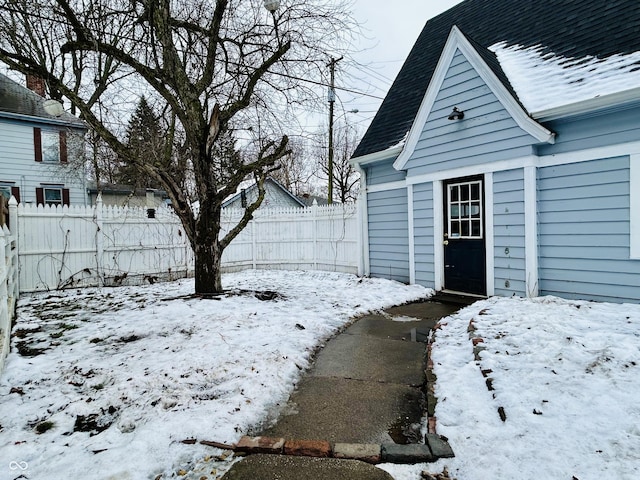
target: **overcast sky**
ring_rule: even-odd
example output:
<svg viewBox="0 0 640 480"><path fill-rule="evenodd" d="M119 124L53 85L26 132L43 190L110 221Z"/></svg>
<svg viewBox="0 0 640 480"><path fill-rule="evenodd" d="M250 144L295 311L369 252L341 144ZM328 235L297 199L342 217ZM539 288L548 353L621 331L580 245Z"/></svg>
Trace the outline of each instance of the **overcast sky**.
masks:
<svg viewBox="0 0 640 480"><path fill-rule="evenodd" d="M355 55L358 62L364 66L358 68L345 65L342 79L350 88L383 98L419 35L427 20L441 13L463 0L354 0L353 13L356 20L362 25L364 37L361 39L359 49L364 50ZM338 91L338 97L342 102L342 106L336 106L336 112L358 109L361 113L348 115L350 122L357 123L362 135L375 113L382 100L363 96L354 96Z"/></svg>

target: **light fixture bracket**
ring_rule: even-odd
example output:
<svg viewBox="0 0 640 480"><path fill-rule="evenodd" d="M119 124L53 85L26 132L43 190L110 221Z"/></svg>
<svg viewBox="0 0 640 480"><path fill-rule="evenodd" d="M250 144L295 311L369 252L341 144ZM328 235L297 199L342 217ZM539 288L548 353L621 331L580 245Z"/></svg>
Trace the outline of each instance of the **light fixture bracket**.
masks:
<svg viewBox="0 0 640 480"><path fill-rule="evenodd" d="M453 109L452 113L448 116L448 120L452 121L455 120L462 120L464 117L464 111L460 110L456 107L453 107Z"/></svg>

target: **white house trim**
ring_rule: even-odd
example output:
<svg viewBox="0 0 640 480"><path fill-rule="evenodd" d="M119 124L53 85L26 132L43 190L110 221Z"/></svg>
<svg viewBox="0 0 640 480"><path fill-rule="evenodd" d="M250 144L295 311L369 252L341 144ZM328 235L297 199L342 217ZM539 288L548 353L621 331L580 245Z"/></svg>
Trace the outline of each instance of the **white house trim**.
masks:
<svg viewBox="0 0 640 480"><path fill-rule="evenodd" d="M503 171L520 168L527 165L535 165L537 157L530 155L528 156L507 160L464 167L408 177L405 182L408 184L418 184L430 182L438 180L443 180L468 176L474 176L481 175L485 173L494 173L499 171Z"/></svg>
<svg viewBox="0 0 640 480"><path fill-rule="evenodd" d="M495 293L495 267L494 214L494 201L493 178L493 173L489 172L484 175L485 203L485 229L486 283L486 290L487 296L493 296Z"/></svg>
<svg viewBox="0 0 640 480"><path fill-rule="evenodd" d="M631 89L576 102L545 110L532 113L532 117L540 121L547 121L574 115L589 113L599 110L629 103L640 99L640 87L636 87Z"/></svg>
<svg viewBox="0 0 640 480"><path fill-rule="evenodd" d="M555 139L555 134L545 128L530 117L527 113L513 97L493 72L482 59L475 49L460 30L454 25L450 33L426 92L411 128L404 148L394 162L394 167L398 170L404 169L415 149L427 120L456 52L460 51L491 90L517 124L525 131L541 142L554 143Z"/></svg>
<svg viewBox="0 0 640 480"><path fill-rule="evenodd" d="M630 156L630 259L640 259L640 154L634 154Z"/></svg>
<svg viewBox="0 0 640 480"><path fill-rule="evenodd" d="M361 243L359 264L358 269L361 276L370 276L370 254L368 228L368 206L366 186L366 170L362 169L358 164L354 165L360 176L360 189L358 203L358 211L359 221L358 223L360 231L359 240Z"/></svg>
<svg viewBox="0 0 640 480"><path fill-rule="evenodd" d="M402 181L389 182L381 184L367 186L367 193L373 193L394 190L406 188L407 184L403 179Z"/></svg>
<svg viewBox="0 0 640 480"><path fill-rule="evenodd" d="M541 156L539 162L538 166L543 167L567 164L621 156L640 154L640 142L629 142L627 143L600 147L570 152L554 154L546 156Z"/></svg>
<svg viewBox="0 0 640 480"><path fill-rule="evenodd" d="M353 164L363 166L383 160L387 160L394 159L399 155L403 148L403 145L399 145L383 150L375 152L360 157L353 158L349 161Z"/></svg>
<svg viewBox="0 0 640 480"><path fill-rule="evenodd" d="M415 264L415 242L414 219L414 185L407 185L408 211L408 222L409 262L410 284L415 284L415 275L416 271Z"/></svg>
<svg viewBox="0 0 640 480"><path fill-rule="evenodd" d="M524 168L524 199L525 221L525 281L526 295L530 298L538 296L539 284L537 222L537 169L531 165Z"/></svg>
<svg viewBox="0 0 640 480"><path fill-rule="evenodd" d="M444 238L443 183L440 179L433 182L433 206L434 256L434 287L436 291L444 289L444 255L443 240Z"/></svg>
<svg viewBox="0 0 640 480"><path fill-rule="evenodd" d="M594 148L571 152L554 154L543 156L530 155L507 160L464 167L407 177L406 184L419 184L459 177L478 175L534 166L539 167L546 167L623 156L636 154L640 156L640 142L630 142L628 143Z"/></svg>

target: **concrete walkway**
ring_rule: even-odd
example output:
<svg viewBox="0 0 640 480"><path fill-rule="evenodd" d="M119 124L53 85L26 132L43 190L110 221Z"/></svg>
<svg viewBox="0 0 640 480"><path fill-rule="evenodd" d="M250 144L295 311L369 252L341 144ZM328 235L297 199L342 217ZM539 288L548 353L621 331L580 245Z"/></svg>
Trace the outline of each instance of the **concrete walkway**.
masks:
<svg viewBox="0 0 640 480"><path fill-rule="evenodd" d="M279 418L276 424L262 432L261 436L300 440L320 440L335 444L425 444L420 434L420 423L425 411L425 368L426 340L430 330L439 319L456 311L460 306L431 301L390 308L383 313L367 315L359 319L342 333L331 339L319 353L313 366L300 383L290 398L285 414ZM251 455L235 465L223 478L230 480L269 480L294 478L343 479L390 479L389 474L366 463L354 460L320 459L282 455Z"/></svg>

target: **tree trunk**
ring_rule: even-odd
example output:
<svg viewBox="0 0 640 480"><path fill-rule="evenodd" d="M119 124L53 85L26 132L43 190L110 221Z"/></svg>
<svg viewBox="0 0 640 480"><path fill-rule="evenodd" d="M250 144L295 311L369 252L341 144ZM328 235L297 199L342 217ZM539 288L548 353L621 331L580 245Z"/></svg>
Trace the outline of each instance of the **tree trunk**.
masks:
<svg viewBox="0 0 640 480"><path fill-rule="evenodd" d="M194 251L195 257L195 293L203 296L219 294L223 292L221 277L221 259L223 251L218 238L220 227L220 211L217 215L203 216L201 212L201 217L196 226L196 239Z"/></svg>

